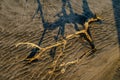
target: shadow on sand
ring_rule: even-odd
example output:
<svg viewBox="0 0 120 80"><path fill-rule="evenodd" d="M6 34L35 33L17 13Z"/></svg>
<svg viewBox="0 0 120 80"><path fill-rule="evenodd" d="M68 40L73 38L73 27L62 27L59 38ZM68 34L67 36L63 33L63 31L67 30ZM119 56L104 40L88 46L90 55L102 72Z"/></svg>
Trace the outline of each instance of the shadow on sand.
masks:
<svg viewBox="0 0 120 80"><path fill-rule="evenodd" d="M114 11L114 15L116 26L117 31L118 35L119 46L120 48L120 0L112 0L113 9Z"/></svg>
<svg viewBox="0 0 120 80"><path fill-rule="evenodd" d="M42 38L41 36L39 43L38 42L39 47L42 43L42 42L47 30L53 30L57 28L59 28L58 32L55 38L56 43L57 42L59 38L59 36L60 34L62 38L65 39L64 32L65 34L65 25L66 23L70 23L74 24L74 28L77 32L78 31L80 30L77 24L80 24L84 27L83 25L87 19L88 19L94 16L94 15L90 9L88 5L87 0L82 0L83 4L82 6L83 10L83 13L81 15L76 13L74 13L74 11L72 7L71 2L70 0L62 0L62 3L61 12L57 13L56 16L59 17L58 20L54 21L56 22L50 23L46 21L45 21L43 12L41 2L40 0L37 0L38 6L38 7L33 17L34 18L36 14L40 13L40 16L42 20L44 30L42 34ZM27 58L31 58L36 54L37 54L39 49L38 48L34 48L34 50L33 48L30 54ZM51 49L50 52L51 57L52 57L54 58L57 47L55 47ZM93 41L92 44L83 33L82 37L84 37L89 43L92 48L95 48ZM66 6L68 6L69 10L70 13L68 15L66 11ZM91 35L89 29L88 28L88 32L91 37ZM81 35L80 36L81 38Z"/></svg>

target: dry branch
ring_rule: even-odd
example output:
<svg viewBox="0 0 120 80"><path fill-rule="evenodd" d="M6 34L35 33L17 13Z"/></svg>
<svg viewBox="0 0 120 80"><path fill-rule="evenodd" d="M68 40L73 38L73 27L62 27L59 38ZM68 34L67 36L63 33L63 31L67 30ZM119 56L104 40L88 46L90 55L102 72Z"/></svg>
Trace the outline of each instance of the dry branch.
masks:
<svg viewBox="0 0 120 80"><path fill-rule="evenodd" d="M63 54L63 52L65 48L65 44L66 45L65 43L61 49L60 48L60 53L57 58L53 63L53 67L52 71L47 72L51 75L50 76L48 80L50 80L54 73L56 69L57 65L57 63L60 58Z"/></svg>
<svg viewBox="0 0 120 80"><path fill-rule="evenodd" d="M62 46L60 49L60 53L55 60L56 61L53 61L52 67L53 69L47 73L51 75L49 76L48 80L50 80L54 74L57 67L58 62L60 58L63 54L64 50L68 40L72 39L76 37L80 37L81 34L85 34L85 36L90 40L88 41L92 42L92 40L90 36L87 31L88 31L89 25L91 22L97 21L97 19L91 18L87 20L89 21L85 22L84 27L85 27L84 30L78 31L73 34L71 34L67 36L66 37L66 38L60 41L59 41L52 45L45 47L44 48L32 43L27 42L23 43L23 42L16 44L16 47L20 45L24 45L23 44L28 46L26 47L30 47L35 48L35 47L39 49L41 51L33 57L28 59L26 59L30 62L31 62L36 59L40 58L41 56L45 51L50 49L54 47L61 46ZM84 57L83 59L78 59L74 61L69 62L60 64L59 68L60 67L62 67L61 72L61 73L65 73L67 67L70 65L83 61ZM97 17L98 19L100 18L98 17Z"/></svg>
<svg viewBox="0 0 120 80"><path fill-rule="evenodd" d="M68 66L72 64L78 63L79 62L78 58L77 60L71 61L72 62L63 63L59 66L61 67L66 66Z"/></svg>
<svg viewBox="0 0 120 80"><path fill-rule="evenodd" d="M48 47L43 48L35 44L27 42L23 42L16 44L16 47L20 45L28 45L28 47L33 47L34 48L35 47L40 49L38 50L41 50L39 54L35 55L33 58L27 59L31 61L30 62L41 57L41 56L45 51L50 49L54 47L60 46L61 45L66 45L67 44L67 40L77 37L77 35L80 35L82 33L86 34L86 35L89 40L92 40L89 35L86 31L87 30L82 30L80 31L79 31L74 34L68 35L65 40L64 38L62 41L59 41L54 44L50 46L46 46ZM64 47L65 47L66 46L64 46Z"/></svg>
<svg viewBox="0 0 120 80"><path fill-rule="evenodd" d="M34 47L39 48L40 51L41 49L40 53L39 53L32 58L28 59L30 62L41 57L41 56L45 51L50 49L54 47L56 47L62 45L66 45L68 40L72 39L76 37L79 37L81 33L82 34L85 34L87 38L88 38L91 43L92 41L92 40L90 36L87 31L88 31L89 25L90 23L98 20L100 20L102 19L96 16L96 18L91 18L87 20L84 24L85 29L81 30L82 31L78 31L74 34L71 34L67 36L66 37L66 38L62 40L57 42L54 44L50 46L45 47L43 48L35 44L27 42L23 43L22 41L22 43L18 43L16 46L22 45L23 44L27 45L31 47ZM65 46L64 47L65 49Z"/></svg>

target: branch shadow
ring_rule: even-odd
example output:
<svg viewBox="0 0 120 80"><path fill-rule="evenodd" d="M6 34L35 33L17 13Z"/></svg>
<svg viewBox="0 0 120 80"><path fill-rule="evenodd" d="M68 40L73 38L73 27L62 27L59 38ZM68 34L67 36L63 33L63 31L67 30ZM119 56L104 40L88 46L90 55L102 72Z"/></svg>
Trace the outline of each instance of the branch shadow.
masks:
<svg viewBox="0 0 120 80"><path fill-rule="evenodd" d="M83 24L84 26L85 21L87 21L87 19L88 19L94 16L94 15L90 9L88 5L87 0L82 0L83 4L82 9L83 7L83 13L81 14L75 13L72 7L71 2L70 0L62 0L62 3L61 12L57 13L55 16L59 17L58 20L54 21L56 22L50 23L45 21L43 12L42 7L40 0L37 0L38 6L38 7L33 17L34 18L37 13L38 15L38 12L40 12L40 16L42 20L44 30L42 34L42 38L41 36L39 43L38 42L39 47L42 43L42 42L47 30L54 30L55 28L59 28L57 35L56 34L55 39L56 43L59 39L59 35L60 36L64 39L65 39L65 35L64 37L65 31L65 26L66 28L65 24L68 23L72 23L74 25L74 29L77 31L80 31L80 29L77 24L79 24L83 26L84 28ZM35 49L32 49L30 55L26 58L31 58L37 54L39 49L37 48L33 48ZM93 42L91 43L87 38L85 34L81 34L80 37L84 37L88 42L93 50L94 47L95 49L95 46ZM53 59L54 58L56 51L57 47L53 47L50 51L50 55ZM66 7L67 5L69 9L69 14L67 14ZM91 36L90 30L88 28L88 31L87 31L90 36Z"/></svg>
<svg viewBox="0 0 120 80"><path fill-rule="evenodd" d="M82 6L83 11L82 15L87 16L85 17L90 18L94 16L93 12L90 10L87 0L82 0L83 5Z"/></svg>

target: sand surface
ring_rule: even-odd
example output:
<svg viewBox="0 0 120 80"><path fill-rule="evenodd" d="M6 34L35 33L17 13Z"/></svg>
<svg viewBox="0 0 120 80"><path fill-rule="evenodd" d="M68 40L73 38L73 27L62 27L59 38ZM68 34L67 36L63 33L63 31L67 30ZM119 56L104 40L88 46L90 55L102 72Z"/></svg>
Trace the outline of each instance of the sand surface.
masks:
<svg viewBox="0 0 120 80"><path fill-rule="evenodd" d="M42 36L43 31L44 31L41 19L37 14L33 20L32 21L32 17L35 12L37 8L37 4L35 0L29 0L26 4L25 0L0 0L0 80L48 80L50 77L50 80L120 80L120 71L118 67L119 67L119 63L120 61L118 60L119 56L118 35L117 36L116 23L114 17L114 12L111 0L69 0L72 5L73 12L82 15L83 12L84 13L83 9L83 5L87 5L88 3L88 6L91 11L91 12L95 13L100 16L103 20L103 24L99 24L97 23L91 24L91 30L93 39L96 46L97 50L94 55L90 56L89 57L85 56L81 58L82 55L89 50L91 50L86 46L90 46L87 43L83 42L81 42L79 38L75 38L68 41L66 45L66 49L65 49L63 54L59 60L57 66L58 71L55 72L52 76L48 73L52 68L52 64L54 60L50 57L49 52L51 50L47 50L42 56L42 59L40 59L36 62L30 64L26 64L23 60L31 53L32 48L28 48L24 45L22 45L18 47L14 46L18 43L23 42L30 42L36 44L38 44ZM43 0L42 0L43 10L45 18L45 20L52 23L58 19L60 18L58 17L53 17L58 13L60 13L62 7L62 3L61 0L51 0L46 3L48 5L43 4ZM54 36L56 36L58 32L58 27L57 27L53 30L47 30L40 46L45 47L51 45L55 43ZM65 36L75 33L75 30L73 24L65 24ZM79 60L78 62L59 69L59 65L63 63L69 63L67 62L77 61L75 60ZM55 58L59 55L59 48L58 48L56 53ZM60 69L64 69L66 71L63 73L61 73ZM70 8L66 7L68 13L69 13L69 9ZM83 4L84 1L87 1L87 4ZM80 24L79 27L83 27ZM86 9L87 11L87 6Z"/></svg>

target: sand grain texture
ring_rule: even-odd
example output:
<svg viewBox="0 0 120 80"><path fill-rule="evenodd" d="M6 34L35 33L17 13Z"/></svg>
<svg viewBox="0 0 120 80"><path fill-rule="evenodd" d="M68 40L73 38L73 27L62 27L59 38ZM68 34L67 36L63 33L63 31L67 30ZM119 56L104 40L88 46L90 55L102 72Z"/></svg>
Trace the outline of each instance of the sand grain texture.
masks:
<svg viewBox="0 0 120 80"><path fill-rule="evenodd" d="M28 47L21 45L23 46L16 47L15 45L20 42L31 42L35 44L38 44L39 40L42 35L43 29L42 23L37 14L33 21L32 19L31 19L37 7L37 4L35 0L29 0L26 4L25 0L0 0L0 80L48 80L49 76L48 71L49 71L52 64L52 59L49 55L49 52L44 53L43 58L37 62L30 64L25 64L23 60L28 56L31 51L32 48L26 48ZM92 36L94 40L96 47L98 50L95 54L95 56L88 57L84 57L83 61L81 61L76 64L68 66L64 74L62 74L58 71L52 76L51 80L112 80L114 74L116 70L116 66L119 56L118 38L117 33L114 17L114 14L111 0L88 0L88 5L92 12L95 12L104 20L102 24L92 24L93 27L91 28ZM76 39L69 40L67 43L66 48L64 52L64 54L60 59L58 63L59 64L63 62L67 63L75 60L80 58L82 54L89 49L85 46L86 44L80 42L78 38L74 38ZM61 0L51 0L48 2L52 4L52 6L49 6L43 10L46 14L45 19L48 19L48 21L53 22L58 19L57 17L53 18L59 11L60 13L61 7L62 5ZM58 27L57 29L47 31L45 35L42 43L41 46L44 47L55 43L54 36L56 36L58 31ZM71 3L75 12L79 14L83 14L82 5L82 0L71 0ZM75 32L74 28L70 26L69 25L65 27L65 35L67 35L71 34ZM114 80L120 80L119 76L118 78ZM60 53L57 51L56 56Z"/></svg>

